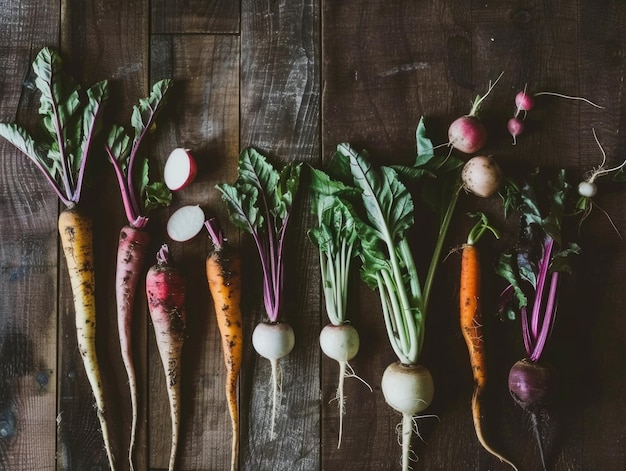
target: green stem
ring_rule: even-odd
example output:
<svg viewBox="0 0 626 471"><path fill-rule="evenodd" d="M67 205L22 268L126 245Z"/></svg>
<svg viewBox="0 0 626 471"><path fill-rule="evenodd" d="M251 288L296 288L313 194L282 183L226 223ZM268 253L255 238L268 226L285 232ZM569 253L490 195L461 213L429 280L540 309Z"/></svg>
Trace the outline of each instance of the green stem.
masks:
<svg viewBox="0 0 626 471"><path fill-rule="evenodd" d="M399 338L395 337L393 333L397 331L391 312L390 303L386 288L382 278L381 272L376 273L376 279L378 284L379 296L381 302L386 329L390 343L394 352L400 361L404 363L409 363L408 359L398 344Z"/></svg>
<svg viewBox="0 0 626 471"><path fill-rule="evenodd" d="M424 286L424 294L422 308L422 316L425 319L433 282L438 265L444 241L454 212L460 191L460 186L454 193L449 203L441 223L436 244L433 253Z"/></svg>

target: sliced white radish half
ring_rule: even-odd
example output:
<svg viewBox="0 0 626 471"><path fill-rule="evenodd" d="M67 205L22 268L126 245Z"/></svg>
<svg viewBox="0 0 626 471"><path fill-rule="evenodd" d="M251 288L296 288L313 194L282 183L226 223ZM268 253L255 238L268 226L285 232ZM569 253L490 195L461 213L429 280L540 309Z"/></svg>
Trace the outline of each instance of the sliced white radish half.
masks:
<svg viewBox="0 0 626 471"><path fill-rule="evenodd" d="M195 178L197 171L197 166L195 161L188 149L180 148L176 148L169 155L165 164L164 171L164 181L167 187L173 191L181 190L190 184Z"/></svg>
<svg viewBox="0 0 626 471"><path fill-rule="evenodd" d="M197 205L188 205L180 208L171 215L167 223L167 232L169 237L174 241L183 242L191 239L197 235L202 230L205 220L205 215L203 210Z"/></svg>

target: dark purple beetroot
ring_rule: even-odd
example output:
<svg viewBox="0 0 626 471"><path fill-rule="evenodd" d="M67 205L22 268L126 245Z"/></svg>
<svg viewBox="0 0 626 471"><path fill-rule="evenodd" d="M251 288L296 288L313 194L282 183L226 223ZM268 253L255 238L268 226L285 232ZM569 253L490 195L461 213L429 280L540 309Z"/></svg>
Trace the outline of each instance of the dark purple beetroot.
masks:
<svg viewBox="0 0 626 471"><path fill-rule="evenodd" d="M555 373L553 368L545 363L533 362L528 359L524 359L515 363L510 370L508 382L510 393L516 403L526 410L533 412L543 407L549 403L555 387Z"/></svg>

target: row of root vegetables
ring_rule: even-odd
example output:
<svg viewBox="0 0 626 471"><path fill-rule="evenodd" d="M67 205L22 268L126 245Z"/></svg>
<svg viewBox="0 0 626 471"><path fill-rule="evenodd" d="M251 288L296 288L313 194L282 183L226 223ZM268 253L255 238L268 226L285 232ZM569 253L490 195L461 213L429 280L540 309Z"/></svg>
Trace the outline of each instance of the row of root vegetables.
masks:
<svg viewBox="0 0 626 471"><path fill-rule="evenodd" d="M512 367L508 385L514 400L532 416L534 426L553 393L554 373L541 356L554 325L561 279L572 269L568 260L582 250L568 229L572 220L581 225L593 207L597 177L611 174L624 181L623 164L607 168L606 158L573 190L564 170L537 170L517 180L503 174L496 157L478 154L487 141L487 131L477 113L499 78L477 99L470 112L451 123L447 143L435 146L427 135L424 118L418 123L416 133L417 155L412 165L375 166L366 151L342 142L323 170L294 161L277 170L262 153L249 146L239 154L237 180L217 185L233 227L250 235L246 241L256 246L261 267L266 321L255 326L251 341L258 354L270 361L272 374L272 435L280 396L278 362L292 351L296 338L283 313L284 249L296 198L310 196L316 223L307 233L319 252L322 286L329 323L320 333L320 349L338 363L337 399L340 409L339 448L343 435L344 379L348 376L360 379L349 364L359 351L359 334L347 318L349 278L358 264L362 280L378 293L389 343L398 360L384 371L380 384L387 404L402 414L402 471L409 470L414 422L433 400L435 389L430 371L420 362L431 293L457 202L469 193L482 198L501 197L504 217L519 217L519 236L515 246L500 255L496 271L509 285L501 294L502 317L519 321L527 356ZM60 55L45 47L33 61L43 133L35 136L17 124L0 124L0 135L13 144L37 166L66 207L59 217L59 230L74 296L78 345L93 392L110 469L116 469L105 413L107 405L96 355L95 281L91 219L79 204L89 155L103 152L113 166L128 224L120 230L115 283L121 356L128 376L132 413L128 450L129 468L134 470L134 449L137 420L137 381L133 362L131 329L135 294L144 273L148 306L166 378L172 425L169 470L175 470L181 407L180 370L186 320L184 276L172 263L166 243L158 251L155 264L145 273L151 237L148 225L152 211L170 204L173 191L181 191L194 180L197 168L189 150L175 149L163 168L164 182L156 181L141 150L165 104L172 80L159 81L133 108L129 127L102 124L102 110L108 98L108 82L103 80L84 92L63 69ZM207 282L213 298L226 366L226 395L232 423L231 471L237 470L239 427L237 386L243 350L240 265L237 248L230 245L217 219L208 219L198 204L180 208L168 219L167 232L171 240L184 243L206 229L214 248L206 260ZM477 243L486 232L498 237L498 230L478 211L462 251L459 298L460 324L467 345L475 386L471 409L478 439L486 450L516 470L515 464L488 443L484 435L482 403L487 376L481 313L480 258ZM408 235L414 223L416 204L424 205L439 216L429 265L417 267ZM532 99L525 89L516 96L515 119L532 109ZM308 192L300 188L302 171L308 171ZM516 140L524 128L518 126L510 132Z"/></svg>

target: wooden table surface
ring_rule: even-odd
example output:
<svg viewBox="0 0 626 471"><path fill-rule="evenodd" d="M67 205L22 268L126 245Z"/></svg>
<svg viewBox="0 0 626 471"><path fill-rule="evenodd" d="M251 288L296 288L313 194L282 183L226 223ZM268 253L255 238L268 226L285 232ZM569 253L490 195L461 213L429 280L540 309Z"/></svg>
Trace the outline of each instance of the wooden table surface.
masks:
<svg viewBox="0 0 626 471"><path fill-rule="evenodd" d="M131 107L158 79L173 78L175 91L151 145L151 156L162 165L171 148L190 147L199 162L199 175L192 185L174 195L172 205L151 219L154 252L165 241L188 278L188 323L182 383L184 402L178 470L226 470L230 459L230 428L223 390L225 371L203 263L212 246L204 234L186 243L169 242L164 227L168 214L184 204L196 204L221 219L229 236L244 252L246 350L240 386L241 426L241 471L399 470L400 453L395 428L401 418L384 403L380 387L381 373L394 358L385 333L378 296L354 276L349 314L362 337L361 350L351 366L373 389L372 393L354 378L347 381L347 412L342 447L337 449L338 408L333 399L337 367L320 353L317 334L325 321L316 248L306 238L313 221L307 194L304 190L289 233L285 312L297 335L296 348L282 365L283 385L276 440L269 439L269 365L250 349L250 330L263 316L259 271L250 238L230 226L214 184L234 181L239 150L252 145L278 163L298 160L320 167L340 141L367 149L378 163L410 162L415 155L415 130L420 117L426 116L434 143L446 143L446 128L503 71L503 76L486 103L484 117L491 131L487 148L511 174L533 166L564 167L576 178L600 163L601 155L591 132L595 129L612 166L624 160L626 4L615 1L406 1L98 0L0 0L0 122L34 123L39 101L29 64L44 45L61 51L69 70L85 86L107 78L112 85L107 119L127 123ZM0 147L0 470L108 470L93 400L77 348L69 281L57 234L58 199L31 162L2 139ZM626 253L623 242L600 209L595 211L582 227L577 271L564 286L557 323L545 355L560 371L560 390L552 422L547 464L551 470L617 471L625 469L626 372L625 365ZM415 439L416 470L510 470L483 450L476 440L470 414L472 379L458 321L458 253L453 253L441 262L428 322L423 362L433 373L437 397L427 412L438 417L418 421L423 441ZM524 354L519 324L491 316L502 281L493 274L489 261L511 241L516 221L502 221L498 197L485 201L463 195L444 252L461 244L468 228L464 212L482 208L504 229L501 242L485 241L485 329L490 371L489 429L495 443L524 471L541 469L529 421L512 402L507 391L508 368ZM125 219L113 172L102 151L94 153L85 203L94 215L98 314L98 353L104 369L118 469L125 470L130 407L116 331L113 279L117 238ZM138 470L164 470L167 466L170 424L162 371L143 295L139 296L134 323L135 356L140 380L140 423L136 457ZM546 90L585 97L605 106L602 110L578 101L543 97L528 119L528 130L514 147L503 125L514 110L513 96L527 84L531 91ZM625 188L605 178L596 202L626 235ZM419 260L426 260L434 228L419 218L410 240Z"/></svg>

